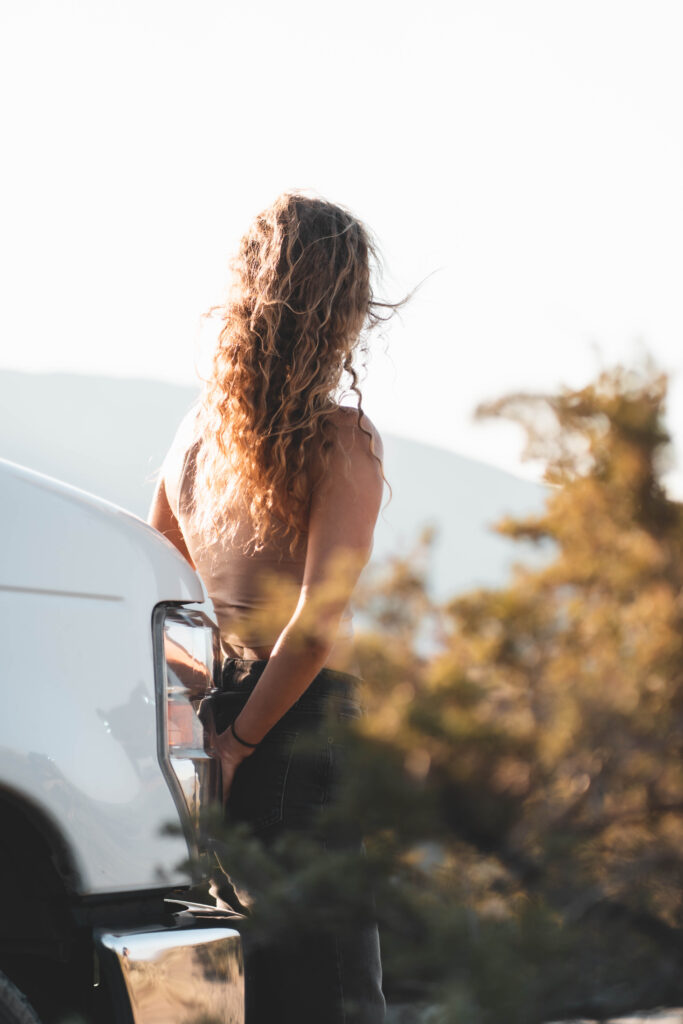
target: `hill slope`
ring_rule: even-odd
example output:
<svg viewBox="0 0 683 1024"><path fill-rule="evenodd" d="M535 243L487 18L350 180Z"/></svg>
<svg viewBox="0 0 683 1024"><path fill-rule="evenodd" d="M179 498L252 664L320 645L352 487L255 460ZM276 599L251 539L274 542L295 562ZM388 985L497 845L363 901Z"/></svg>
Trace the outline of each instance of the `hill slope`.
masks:
<svg viewBox="0 0 683 1024"><path fill-rule="evenodd" d="M21 463L95 493L145 518L156 476L179 419L195 397L195 390L156 381L0 371L0 457ZM499 585L504 582L512 562L539 555L491 532L490 525L506 514L520 515L541 508L545 489L477 461L424 444L392 436L385 436L385 470L394 494L379 518L373 560L410 548L424 525L434 525L438 531L431 576L435 593L444 597L480 585Z"/></svg>

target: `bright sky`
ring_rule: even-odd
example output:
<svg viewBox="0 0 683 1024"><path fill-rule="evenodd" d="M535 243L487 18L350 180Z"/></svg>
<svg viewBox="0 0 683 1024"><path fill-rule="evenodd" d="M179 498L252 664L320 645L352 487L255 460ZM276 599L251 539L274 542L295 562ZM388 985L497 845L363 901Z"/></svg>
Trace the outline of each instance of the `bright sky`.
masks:
<svg viewBox="0 0 683 1024"><path fill-rule="evenodd" d="M366 408L379 426L519 471L519 438L513 427L470 422L476 403L511 390L585 384L603 362L633 359L644 344L674 376L668 421L683 452L683 5L677 0L393 0L215 2L208 0L5 0L0 8L0 84L7 103L0 119L4 153L0 175L3 301L0 310L0 368L153 377L190 383L202 343L200 313L223 296L228 258L252 216L285 188L308 187L348 206L371 225L381 241L388 269L387 291L395 297L435 270L391 332L386 353L377 345L366 384ZM674 486L683 496L683 473Z"/></svg>

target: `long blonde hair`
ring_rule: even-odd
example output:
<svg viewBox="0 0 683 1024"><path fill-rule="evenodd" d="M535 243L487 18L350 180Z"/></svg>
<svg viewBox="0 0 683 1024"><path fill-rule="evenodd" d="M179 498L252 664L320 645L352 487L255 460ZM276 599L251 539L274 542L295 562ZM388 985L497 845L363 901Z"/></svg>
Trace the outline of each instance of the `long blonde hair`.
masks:
<svg viewBox="0 0 683 1024"><path fill-rule="evenodd" d="M358 400L358 422L362 429L362 401L353 354L363 346L369 330L389 317L401 303L381 302L373 294L371 274L378 262L377 250L366 227L346 210L325 200L287 192L254 219L232 263L233 281L228 303L222 310L222 325L199 416L200 445L197 460L192 516L195 529L208 545L223 537L234 540L238 517L227 514L239 501L240 515L248 514L253 532L248 546L257 551L275 530L285 534L292 550L307 528L311 491L317 475L324 472L334 440L334 396L346 371Z"/></svg>

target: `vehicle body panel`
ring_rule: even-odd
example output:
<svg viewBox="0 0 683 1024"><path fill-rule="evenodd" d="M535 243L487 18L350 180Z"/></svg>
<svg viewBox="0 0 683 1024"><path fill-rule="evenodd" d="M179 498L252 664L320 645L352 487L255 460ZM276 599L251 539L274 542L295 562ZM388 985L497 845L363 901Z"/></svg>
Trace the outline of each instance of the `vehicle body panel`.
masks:
<svg viewBox="0 0 683 1024"><path fill-rule="evenodd" d="M3 640L2 675L6 710L0 722L0 784L34 805L52 823L70 851L76 867L78 892L87 895L134 891L188 884L186 840L182 834L165 834L166 825L178 825L178 811L158 761L154 657L151 620L154 607L162 601L197 602L206 597L198 576L170 543L140 519L100 499L0 459L0 518L4 548L0 561L0 618Z"/></svg>

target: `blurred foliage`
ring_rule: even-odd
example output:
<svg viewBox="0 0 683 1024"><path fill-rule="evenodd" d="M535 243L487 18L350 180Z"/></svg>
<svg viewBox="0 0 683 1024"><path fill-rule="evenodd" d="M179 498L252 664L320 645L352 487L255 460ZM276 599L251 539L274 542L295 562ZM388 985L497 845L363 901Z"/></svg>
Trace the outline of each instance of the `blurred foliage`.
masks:
<svg viewBox="0 0 683 1024"><path fill-rule="evenodd" d="M679 1005L683 996L681 870L683 791L681 748L683 705L683 510L662 489L669 439L663 424L667 379L649 364L636 369L612 368L583 390L548 396L512 395L479 410L479 414L509 417L526 428L528 455L545 460L549 491L544 514L496 527L508 536L552 543L554 554L541 569L517 566L507 587L475 591L438 607L430 600L426 575L429 538L411 556L388 564L383 578L362 583L359 596L364 626L355 643L367 714L345 737L350 767L340 801L329 814L328 828L358 823L367 839L363 859L338 849L321 857L314 841L290 835L269 849L241 829L225 830L219 841L231 872L259 894L248 927L266 939L333 920L337 927L368 914L370 888L375 894L389 997L439 1006L434 1023L522 1024L580 1016L598 1019L659 1005Z"/></svg>

